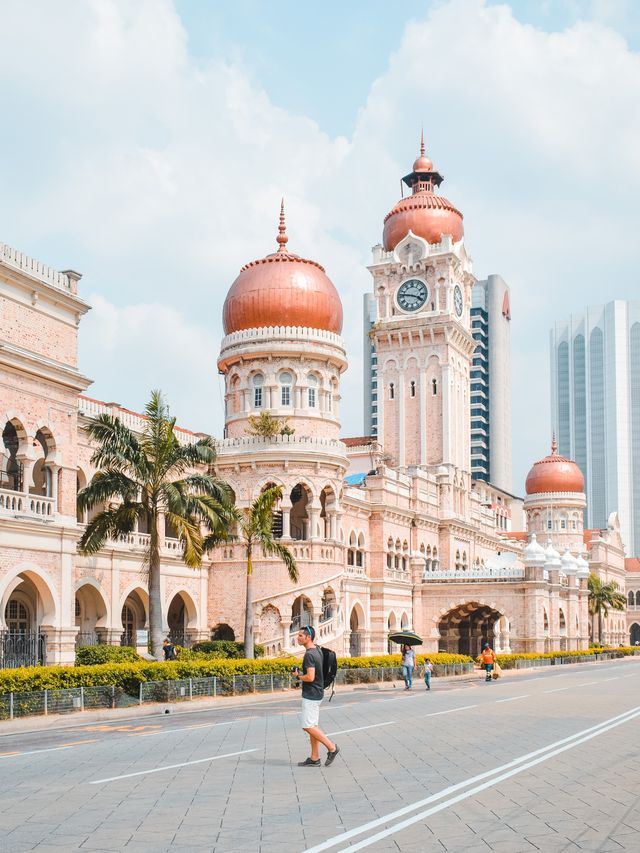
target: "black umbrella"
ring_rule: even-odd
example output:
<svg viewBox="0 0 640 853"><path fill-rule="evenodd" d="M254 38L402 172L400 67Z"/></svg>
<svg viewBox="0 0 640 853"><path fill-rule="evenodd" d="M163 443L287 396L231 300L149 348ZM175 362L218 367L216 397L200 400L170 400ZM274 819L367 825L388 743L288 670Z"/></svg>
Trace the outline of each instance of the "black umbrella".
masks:
<svg viewBox="0 0 640 853"><path fill-rule="evenodd" d="M390 633L388 638L390 641L398 644L414 646L423 645L423 640L417 634L409 630L402 630Z"/></svg>

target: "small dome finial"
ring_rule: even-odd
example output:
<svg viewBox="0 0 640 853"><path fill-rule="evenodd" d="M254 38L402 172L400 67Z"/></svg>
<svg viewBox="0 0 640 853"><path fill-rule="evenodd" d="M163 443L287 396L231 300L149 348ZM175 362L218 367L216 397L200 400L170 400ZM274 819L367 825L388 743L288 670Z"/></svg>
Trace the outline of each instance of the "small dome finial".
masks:
<svg viewBox="0 0 640 853"><path fill-rule="evenodd" d="M558 454L557 453L558 447L556 437L555 430L552 435L551 451L552 455Z"/></svg>
<svg viewBox="0 0 640 853"><path fill-rule="evenodd" d="M277 252L283 253L287 251L286 245L288 242L288 237L286 231L284 204L284 199L282 199L280 213L277 239L278 247Z"/></svg>
<svg viewBox="0 0 640 853"><path fill-rule="evenodd" d="M420 156L422 157L426 156L425 155L424 130L422 126L421 131L420 152Z"/></svg>

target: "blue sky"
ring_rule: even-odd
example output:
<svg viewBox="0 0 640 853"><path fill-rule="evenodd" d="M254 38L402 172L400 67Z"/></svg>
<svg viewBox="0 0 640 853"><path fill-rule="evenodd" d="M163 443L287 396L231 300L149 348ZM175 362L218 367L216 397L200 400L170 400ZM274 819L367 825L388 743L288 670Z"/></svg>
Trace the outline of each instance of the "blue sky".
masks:
<svg viewBox="0 0 640 853"><path fill-rule="evenodd" d="M360 302L369 282L370 247L380 239L383 217L397 199L399 179L414 159L420 126L424 124L429 153L446 179L441 191L465 214L466 243L479 278L500 272L512 288L514 395L514 490L520 493L528 465L547 451L549 436L547 352L550 323L590 303L637 296L640 104L640 4L623 0L494 3L480 0L390 3L373 0L318 5L287 2L204 3L193 0L71 0L61 5L39 0L3 0L0 34L0 97L4 127L0 139L0 240L62 269L72 267L84 273L80 292L94 307L80 328L81 368L96 381L89 394L140 409L152 387L163 388L182 424L221 434L221 388L215 365L221 334L220 315L224 296L242 264L273 249L280 196L286 196L291 249L323 263L344 299L350 366L343 383L344 434L362 432Z"/></svg>

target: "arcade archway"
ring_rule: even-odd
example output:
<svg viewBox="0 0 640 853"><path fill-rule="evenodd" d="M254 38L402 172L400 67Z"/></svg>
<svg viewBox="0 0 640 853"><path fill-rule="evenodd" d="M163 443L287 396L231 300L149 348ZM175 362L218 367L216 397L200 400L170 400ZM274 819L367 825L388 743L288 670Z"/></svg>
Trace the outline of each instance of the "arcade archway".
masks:
<svg viewBox="0 0 640 853"><path fill-rule="evenodd" d="M501 613L488 605L475 602L469 602L452 609L441 617L438 627L440 635L439 651L476 656L481 652L483 644L489 642L496 652L504 652L509 650L509 620Z"/></svg>

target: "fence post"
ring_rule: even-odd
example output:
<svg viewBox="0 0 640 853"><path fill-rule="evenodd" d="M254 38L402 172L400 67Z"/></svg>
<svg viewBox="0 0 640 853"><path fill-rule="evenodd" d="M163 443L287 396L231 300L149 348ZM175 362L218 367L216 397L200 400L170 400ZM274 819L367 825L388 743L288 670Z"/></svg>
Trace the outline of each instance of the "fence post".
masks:
<svg viewBox="0 0 640 853"><path fill-rule="evenodd" d="M217 695L217 677L214 676L213 679L213 697L215 698Z"/></svg>
<svg viewBox="0 0 640 853"><path fill-rule="evenodd" d="M191 676L189 679L189 699L192 700L193 698L193 682Z"/></svg>
<svg viewBox="0 0 640 853"><path fill-rule="evenodd" d="M44 691L44 715L48 715L48 691L46 688Z"/></svg>
<svg viewBox="0 0 640 853"><path fill-rule="evenodd" d="M139 687L139 705L143 705L143 682L140 682Z"/></svg>
<svg viewBox="0 0 640 853"><path fill-rule="evenodd" d="M84 688L82 685L80 688L80 701L81 699L80 706L80 710L84 712Z"/></svg>
<svg viewBox="0 0 640 853"><path fill-rule="evenodd" d="M111 701L111 707L114 708L116 707L115 702L115 685L111 685L110 689Z"/></svg>
<svg viewBox="0 0 640 853"><path fill-rule="evenodd" d="M256 675L254 672L253 677L253 691L254 693L257 692L256 685Z"/></svg>
<svg viewBox="0 0 640 853"><path fill-rule="evenodd" d="M14 717L14 696L13 692L10 693L9 704L9 717L11 721Z"/></svg>
<svg viewBox="0 0 640 853"><path fill-rule="evenodd" d="M232 678L232 695L235 696L236 694L236 675L233 675Z"/></svg>
<svg viewBox="0 0 640 853"><path fill-rule="evenodd" d="M274 691L274 686L273 671L270 675L271 692L273 693Z"/></svg>

